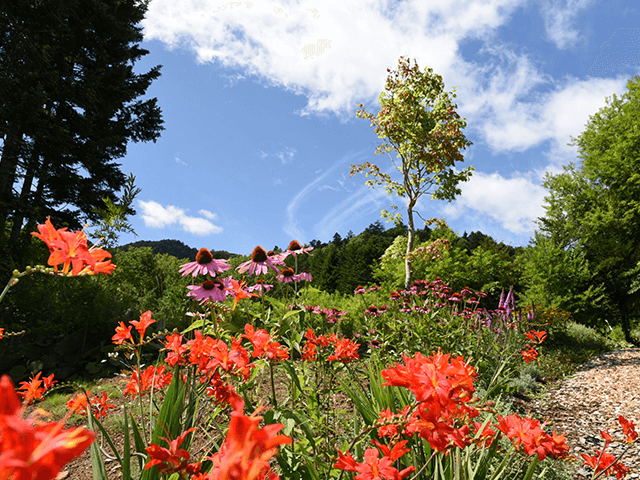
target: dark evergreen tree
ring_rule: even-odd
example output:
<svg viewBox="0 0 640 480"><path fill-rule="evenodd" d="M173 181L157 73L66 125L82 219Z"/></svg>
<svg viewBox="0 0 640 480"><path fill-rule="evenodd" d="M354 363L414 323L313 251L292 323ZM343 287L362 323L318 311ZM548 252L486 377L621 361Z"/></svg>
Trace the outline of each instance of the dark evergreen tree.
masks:
<svg viewBox="0 0 640 480"><path fill-rule="evenodd" d="M128 141L155 141L163 128L160 110L155 99L141 99L150 85L161 74L159 65L142 74L134 73L134 63L149 52L139 47L142 37L140 23L147 9L146 0L59 0L55 1L0 0L0 177L0 250L6 262L7 255L17 255L20 233L25 221L29 231L49 215L56 226L80 227L85 220L97 220L96 210L103 206L103 197L112 197L124 185L126 178L116 160L125 156Z"/></svg>

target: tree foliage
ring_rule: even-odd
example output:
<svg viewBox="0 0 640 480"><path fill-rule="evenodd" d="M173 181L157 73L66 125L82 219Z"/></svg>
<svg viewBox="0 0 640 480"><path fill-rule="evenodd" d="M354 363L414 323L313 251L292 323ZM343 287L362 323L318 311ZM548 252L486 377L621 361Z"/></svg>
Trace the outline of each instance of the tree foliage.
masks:
<svg viewBox="0 0 640 480"><path fill-rule="evenodd" d="M156 141L162 129L161 113L156 99L141 99L150 85L161 74L159 65L142 74L134 72L134 64L149 51L139 48L142 37L141 21L147 9L145 0L64 0L36 2L29 0L3 1L0 16L0 252L17 255L21 229L26 221L28 231L49 215L56 224L78 228L86 219L98 220L97 209L103 206L103 198L110 198L125 185L126 178L116 160L124 156L129 141Z"/></svg>
<svg viewBox="0 0 640 480"><path fill-rule="evenodd" d="M369 162L351 167L351 176L362 171L370 179L365 183L370 186L382 186L390 194L407 199L407 212L408 232L407 255L413 250L415 228L413 216L418 199L426 193L431 193L431 198L450 201L460 194L459 182L468 180L472 171L472 166L459 172L455 169L455 163L463 161L462 150L471 145L462 132L467 123L456 112L457 106L454 102L455 92L445 92L443 78L428 67L421 71L415 61L412 65L410 60L400 56L397 70L386 69L389 73L384 91L380 95L381 110L375 115L366 111L361 103L356 116L369 120L379 138L384 140L376 149L376 154L396 153L397 162L391 157L392 164L401 175L400 180L396 180L378 166ZM411 261L408 257L405 264L406 271L405 286L409 285L412 276ZM401 215L383 211L383 216L398 221Z"/></svg>
<svg viewBox="0 0 640 480"><path fill-rule="evenodd" d="M539 222L540 232L556 247L569 252L587 265L591 273L586 283L572 283L573 296L601 290L605 296L595 309L600 320L612 319L621 323L627 340L631 341L630 332L631 322L637 315L640 292L633 288L640 256L637 244L640 233L640 77L635 77L627 83L627 92L620 97L614 95L601 110L591 117L584 132L573 141L582 160L578 165L570 164L558 175L546 175L544 185L549 191L545 216ZM575 278L584 279L584 274Z"/></svg>

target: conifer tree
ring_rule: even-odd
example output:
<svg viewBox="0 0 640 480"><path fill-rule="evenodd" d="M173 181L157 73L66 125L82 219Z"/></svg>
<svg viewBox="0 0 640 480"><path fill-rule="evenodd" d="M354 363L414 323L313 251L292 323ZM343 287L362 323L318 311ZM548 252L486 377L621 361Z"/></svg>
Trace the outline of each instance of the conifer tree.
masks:
<svg viewBox="0 0 640 480"><path fill-rule="evenodd" d="M160 109L155 98L143 99L148 87L161 74L159 65L142 74L134 72L134 64L149 52L139 47L142 37L141 23L147 8L145 0L2 0L0 11L0 251L4 262L9 254L16 260L21 229L27 222L27 230L50 215L56 226L80 227L85 220L96 220L104 197L116 199L115 194L125 185L126 177L116 161L126 155L128 141L155 141L163 128Z"/></svg>

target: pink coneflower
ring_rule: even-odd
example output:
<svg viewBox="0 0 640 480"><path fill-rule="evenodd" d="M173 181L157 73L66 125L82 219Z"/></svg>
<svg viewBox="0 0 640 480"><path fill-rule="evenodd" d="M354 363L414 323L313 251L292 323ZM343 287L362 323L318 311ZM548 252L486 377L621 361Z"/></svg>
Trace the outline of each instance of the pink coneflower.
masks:
<svg viewBox="0 0 640 480"><path fill-rule="evenodd" d="M256 284L247 288L246 290L250 292L258 291L259 295L263 295L264 292L268 292L272 287L273 289L273 285L269 284L267 284L262 280L259 279Z"/></svg>
<svg viewBox="0 0 640 480"><path fill-rule="evenodd" d="M210 251L205 248L201 248L196 255L196 261L182 265L179 270L183 277L191 273L194 277L200 274L209 274L213 277L215 277L217 273L221 273L231 268L227 261L223 259L214 259Z"/></svg>
<svg viewBox="0 0 640 480"><path fill-rule="evenodd" d="M277 280L284 283L289 283L294 281L298 281L299 279L297 275L295 275L293 268L287 267L286 267L282 269L282 274L277 276L276 277Z"/></svg>
<svg viewBox="0 0 640 480"><path fill-rule="evenodd" d="M280 273L276 266L275 267L273 257L268 256L265 250L260 246L256 246L251 255L251 260L243 263L236 268L241 273L247 272L251 275L256 274L254 275L266 274L269 268L273 269L276 273Z"/></svg>
<svg viewBox="0 0 640 480"><path fill-rule="evenodd" d="M190 285L186 287L191 291L186 296L193 296L202 303L209 300L215 302L224 302L226 298L229 294L227 289L231 286L230 277L224 277L226 278L205 281L200 285Z"/></svg>
<svg viewBox="0 0 640 480"><path fill-rule="evenodd" d="M313 251L313 247L304 247L304 248L300 245L298 241L294 240L292 241L291 241L287 250L286 253L294 256L294 257L299 254L308 254L312 249Z"/></svg>
<svg viewBox="0 0 640 480"><path fill-rule="evenodd" d="M361 286L359 286L355 289L354 294L355 295L357 295L366 293L367 289Z"/></svg>
<svg viewBox="0 0 640 480"><path fill-rule="evenodd" d="M298 280L301 281L307 281L309 282L313 280L313 278L310 272L306 270L304 270L299 274L298 275Z"/></svg>

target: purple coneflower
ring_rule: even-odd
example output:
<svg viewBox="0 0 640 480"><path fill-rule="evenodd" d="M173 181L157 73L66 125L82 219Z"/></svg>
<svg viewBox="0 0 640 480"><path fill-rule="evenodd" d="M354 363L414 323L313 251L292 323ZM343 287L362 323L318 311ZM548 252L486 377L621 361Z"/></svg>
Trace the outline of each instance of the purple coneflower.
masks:
<svg viewBox="0 0 640 480"><path fill-rule="evenodd" d="M221 273L231 268L227 261L223 259L213 259L211 252L205 248L201 248L196 255L196 261L182 265L179 270L183 277L191 273L194 277L200 274L209 274L213 277L215 277L217 273Z"/></svg>
<svg viewBox="0 0 640 480"><path fill-rule="evenodd" d="M225 290L231 286L230 277L224 277L226 278L205 281L200 285L190 285L186 287L191 291L186 296L194 296L196 300L202 303L208 300L215 302L224 302L229 293Z"/></svg>
<svg viewBox="0 0 640 480"><path fill-rule="evenodd" d="M313 251L313 247L305 247L303 248L298 241L294 240L292 241L291 241L288 248L286 252L287 255L293 255L294 257L299 254L308 254L312 249Z"/></svg>
<svg viewBox="0 0 640 480"><path fill-rule="evenodd" d="M264 292L268 292L272 287L273 289L273 285L269 284L267 284L263 281L259 280L258 281L255 285L251 286L246 289L248 292L252 292L256 291L260 294L258 295L263 295Z"/></svg>
<svg viewBox="0 0 640 480"><path fill-rule="evenodd" d="M306 281L311 282L313 279L311 273L306 270L304 270L299 274L298 275L298 280L301 281Z"/></svg>
<svg viewBox="0 0 640 480"><path fill-rule="evenodd" d="M355 289L354 294L355 295L357 295L366 293L367 289L361 286L359 286Z"/></svg>
<svg viewBox="0 0 640 480"><path fill-rule="evenodd" d="M266 251L260 246L256 246L251 255L251 260L243 263L236 268L241 273L247 272L251 275L256 274L254 275L266 274L269 268L273 269L276 273L280 273L274 263L279 263L272 257L267 255Z"/></svg>
<svg viewBox="0 0 640 480"><path fill-rule="evenodd" d="M293 268L288 267L284 267L282 271L281 275L276 276L276 279L281 282L286 283L294 282L299 280L298 276L294 272Z"/></svg>

